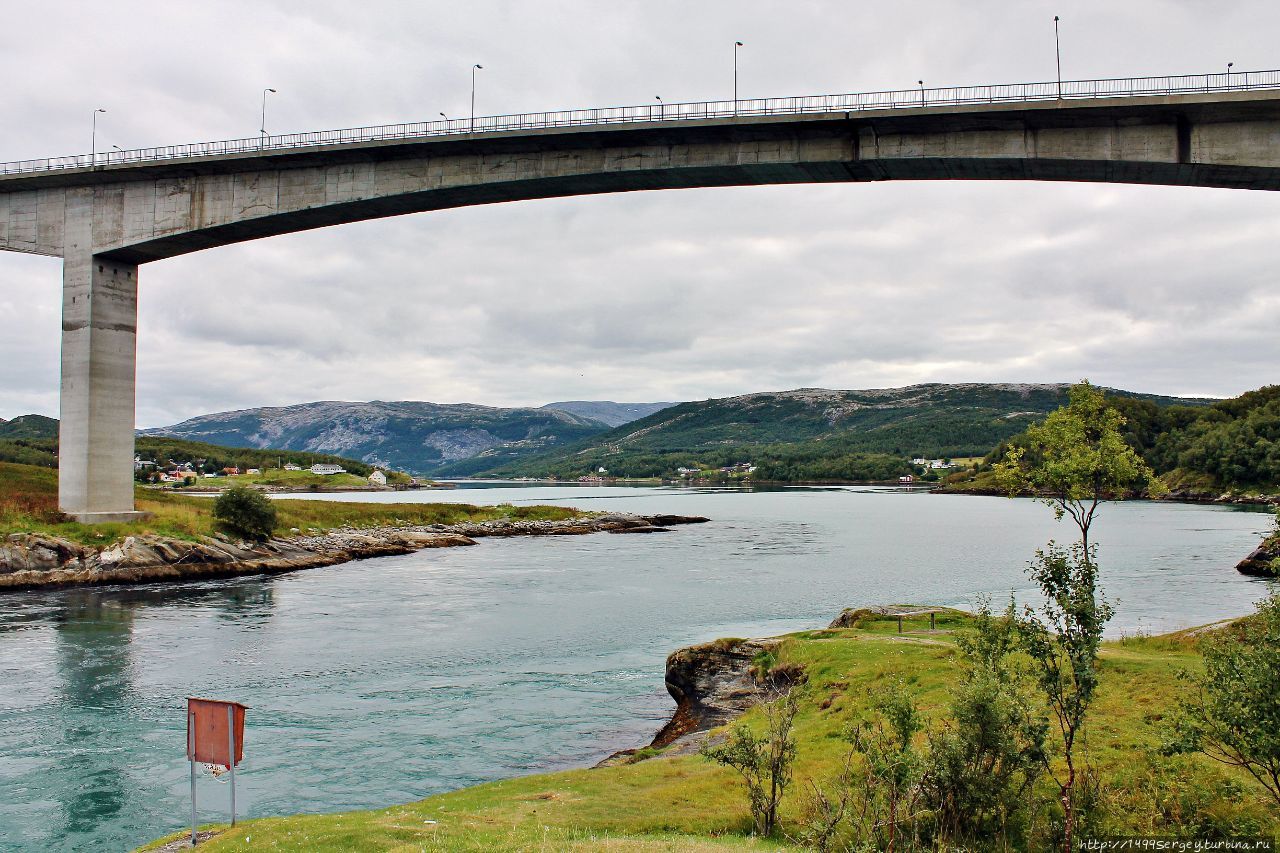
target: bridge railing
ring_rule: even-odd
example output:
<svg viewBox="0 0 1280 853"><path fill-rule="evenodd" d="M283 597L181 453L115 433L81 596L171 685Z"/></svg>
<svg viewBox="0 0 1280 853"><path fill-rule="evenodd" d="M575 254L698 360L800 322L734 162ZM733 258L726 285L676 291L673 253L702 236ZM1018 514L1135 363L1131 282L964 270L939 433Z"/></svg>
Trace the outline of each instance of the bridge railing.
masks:
<svg viewBox="0 0 1280 853"><path fill-rule="evenodd" d="M103 152L0 163L0 174L34 173L62 169L87 168L343 144L468 135L478 133L570 127L605 126L630 123L673 122L742 116L787 116L894 109L1045 101L1280 89L1280 69L1173 76L1039 82L939 88L921 88L861 93L699 102L658 103L632 106L539 112L329 130Z"/></svg>

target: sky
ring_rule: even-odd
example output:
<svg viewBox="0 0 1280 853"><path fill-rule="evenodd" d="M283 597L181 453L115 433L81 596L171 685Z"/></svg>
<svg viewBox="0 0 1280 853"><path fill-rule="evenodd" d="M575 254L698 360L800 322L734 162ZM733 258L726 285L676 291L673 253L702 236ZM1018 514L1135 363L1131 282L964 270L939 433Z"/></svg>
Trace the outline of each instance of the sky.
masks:
<svg viewBox="0 0 1280 853"><path fill-rule="evenodd" d="M1252 191L1052 183L956 181L674 190L523 202L403 216L254 241L145 265L140 272L137 418L139 427L163 426L206 412L323 400L414 400L529 406L570 399L685 400L806 387L861 389L931 382L1092 382L1133 391L1223 397L1280 381L1280 195ZM1062 71L1066 79L1269 69L1280 64L1270 47L1280 26L1280 4L1268 1L852 2L721 0L618 2L270 2L0 2L8 26L0 29L0 161L88 152L94 108L99 150L254 136L260 127L263 88L271 87L266 126L278 133L466 116L475 63L477 114L728 98L733 86L733 43L739 40L739 91L743 98L972 84L1054 79L1053 15L1061 15ZM61 260L0 253L0 417L57 413Z"/></svg>

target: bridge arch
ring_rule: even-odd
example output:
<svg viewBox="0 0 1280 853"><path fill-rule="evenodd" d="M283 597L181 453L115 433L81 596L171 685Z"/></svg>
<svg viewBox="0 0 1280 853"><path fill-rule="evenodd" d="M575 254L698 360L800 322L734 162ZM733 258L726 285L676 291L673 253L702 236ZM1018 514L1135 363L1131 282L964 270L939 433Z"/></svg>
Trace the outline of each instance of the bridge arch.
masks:
<svg viewBox="0 0 1280 853"><path fill-rule="evenodd" d="M64 257L60 473L60 506L84 522L131 518L137 287L141 264L236 242L356 221L467 206L576 195L717 186L898 180L1029 180L1280 189L1280 90L905 107L593 124L294 146L0 174L0 249Z"/></svg>

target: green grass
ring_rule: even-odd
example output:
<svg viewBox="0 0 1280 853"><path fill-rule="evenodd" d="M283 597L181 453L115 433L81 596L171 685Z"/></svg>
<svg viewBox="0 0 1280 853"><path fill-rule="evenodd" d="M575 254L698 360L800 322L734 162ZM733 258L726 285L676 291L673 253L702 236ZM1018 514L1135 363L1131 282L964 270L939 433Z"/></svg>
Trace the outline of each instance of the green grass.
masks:
<svg viewBox="0 0 1280 853"><path fill-rule="evenodd" d="M567 771L495 782L380 810L249 820L209 841L209 850L664 850L793 849L784 841L751 839L745 797L734 773L696 756L658 757L625 766ZM1102 682L1091 719L1086 752L1101 776L1102 829L1113 833L1176 835L1190 831L1274 835L1280 827L1250 780L1196 756L1165 760L1154 755L1161 719L1181 688L1176 673L1199 664L1193 640L1183 634L1106 643L1102 655ZM855 629L810 631L791 635L777 652L781 664L803 666L809 679L800 689L796 781L782 809L782 828L795 828L805 779L827 780L836 774L847 748L839 733L899 681L915 694L933 723L939 722L960 669L950 630L963 627L966 619L947 613L935 634L915 623L898 637L895 617L865 617ZM745 720L758 727L761 714L752 711ZM1042 780L1040 796L1051 797L1048 781Z"/></svg>
<svg viewBox="0 0 1280 853"><path fill-rule="evenodd" d="M308 470L292 471L281 469L264 469L259 475L243 474L231 477L208 479L201 478L196 483L201 486L216 486L227 488L237 485L259 485L295 488L340 489L355 487L362 488L370 486L367 477L346 473L327 475L315 474Z"/></svg>
<svg viewBox="0 0 1280 853"><path fill-rule="evenodd" d="M218 530L212 515L213 499L140 487L135 490L135 508L151 514L149 518L131 523L84 525L64 520L57 507L57 472L48 468L0 462L0 536L26 532L46 534L86 545L107 545L129 536L154 535L193 540L213 535ZM342 527L369 528L393 525L450 524L491 520L561 520L584 514L572 508L544 506L511 506L483 507L467 504L382 504L346 502L274 500L279 515L275 533L286 536L294 527L304 532Z"/></svg>

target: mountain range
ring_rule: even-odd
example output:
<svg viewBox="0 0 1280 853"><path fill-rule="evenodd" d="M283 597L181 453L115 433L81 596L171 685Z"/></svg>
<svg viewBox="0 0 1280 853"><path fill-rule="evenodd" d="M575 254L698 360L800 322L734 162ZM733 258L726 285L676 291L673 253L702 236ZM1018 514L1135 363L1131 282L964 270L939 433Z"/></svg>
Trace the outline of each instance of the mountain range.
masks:
<svg viewBox="0 0 1280 853"><path fill-rule="evenodd" d="M885 454L900 459L915 456L980 456L1065 402L1067 384L930 384L890 389L850 390L800 389L675 404L580 401L553 403L534 409L420 402L324 402L233 411L199 416L168 427L140 431L140 435L173 437L232 447L273 448L334 454L428 476L578 476L606 466L612 474L656 477L683 464L724 465L758 456L779 462L800 455L831 457L852 454ZM1166 404L1201 405L1207 401L1116 391L1120 395Z"/></svg>
<svg viewBox="0 0 1280 853"><path fill-rule="evenodd" d="M799 389L681 403L572 445L530 455L484 471L495 476L575 476L605 468L614 476L649 477L669 474L681 467L717 467L754 462L760 479L884 479L897 469L898 463L913 457L979 457L1067 402L1067 384L924 384L900 388L857 390ZM1181 398L1105 389L1114 396L1149 402L1157 406L1205 406L1215 401L1201 398Z"/></svg>
<svg viewBox="0 0 1280 853"><path fill-rule="evenodd" d="M337 402L325 401L290 406L257 408L202 415L171 426L139 431L142 436L166 436L230 447L271 448L334 454L413 473L435 476L463 476L580 441L670 404L660 403L616 403L609 401L576 401L549 404L540 408L505 408L468 404L444 404L408 401Z"/></svg>

